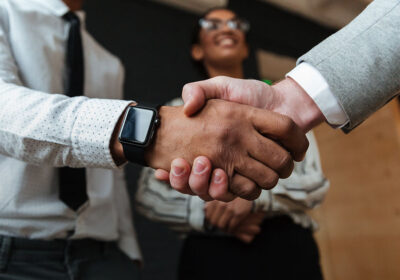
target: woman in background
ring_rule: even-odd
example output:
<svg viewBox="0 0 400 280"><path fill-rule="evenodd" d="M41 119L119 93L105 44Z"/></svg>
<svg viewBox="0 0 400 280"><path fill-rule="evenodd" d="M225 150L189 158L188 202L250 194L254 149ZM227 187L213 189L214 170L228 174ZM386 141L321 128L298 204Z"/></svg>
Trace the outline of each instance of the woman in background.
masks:
<svg viewBox="0 0 400 280"><path fill-rule="evenodd" d="M322 173L317 146L312 131L308 135L310 146L304 161L296 164L293 174L287 179L281 180L273 190L263 190L260 197L253 202L238 198L228 203L215 201L205 202L198 197L181 194L173 190L168 184L156 180L152 169L146 168L142 171L137 194L136 205L139 211L152 220L164 223L174 230L186 235L181 255L179 269L179 279L185 280L194 279L255 279L260 277L264 279L322 279L318 249L312 234L317 225L305 212L321 203L329 185ZM232 10L220 8L210 11L200 18L194 32L191 51L192 58L205 78L209 78L222 75L237 78L244 78L243 61L250 55L246 37L250 27L246 21L239 18ZM174 99L169 105L183 105L182 99Z"/></svg>

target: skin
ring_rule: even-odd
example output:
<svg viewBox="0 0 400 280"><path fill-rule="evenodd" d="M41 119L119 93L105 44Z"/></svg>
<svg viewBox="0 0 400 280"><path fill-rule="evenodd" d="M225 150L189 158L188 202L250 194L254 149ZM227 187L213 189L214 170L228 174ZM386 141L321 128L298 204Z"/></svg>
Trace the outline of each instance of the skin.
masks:
<svg viewBox="0 0 400 280"><path fill-rule="evenodd" d="M217 182L232 181L232 185L240 197L255 199L259 195L260 189L254 182L265 188L272 188L277 180L277 176L288 176L293 168L293 164L289 153L273 141L263 136L265 134L274 139L280 139L288 132L291 136L300 138L299 145L290 145L289 150L307 150L307 140L298 130L289 119L275 114L268 117L272 121L267 125L259 120L267 117L263 112L255 111L251 108L239 107L218 102L209 102L199 114L189 119L183 112L183 108L169 107L161 107L160 111L161 125L157 132L152 145L145 151L145 157L150 167L170 170L170 164L176 157L185 162L193 162L200 154L207 157L206 164L212 162L217 170L210 173L206 172L194 173L201 178L212 175L216 184L212 189L211 194L226 199L235 198L227 190L226 184ZM112 156L117 164L123 164L126 160L122 147L117 138L122 122L122 115L115 128L110 141L110 148ZM179 190L185 193L196 194L210 198L208 190L203 188L203 184L196 187L194 182L194 187L189 190L185 186ZM72 11L81 10L83 0L65 0L65 2ZM246 130L254 136L251 140L243 141L238 128ZM183 174L192 168L182 164L181 168L174 168L172 174ZM236 184L241 180L233 180L234 175L238 178L251 178L251 184ZM263 173L269 174L268 178L261 178ZM176 143L183 144L184 149ZM267 158L266 151L270 152ZM200 164L203 161L195 161ZM227 141L231 144L223 143ZM173 131L178 133L169 133Z"/></svg>
<svg viewBox="0 0 400 280"><path fill-rule="evenodd" d="M209 77L226 76L237 78L243 78L243 61L249 56L248 47L246 42L245 35L241 30L232 30L225 24L222 29L208 31L208 30L201 29L199 35L199 43L192 46L191 54L193 59L202 63L207 71ZM219 9L211 12L205 16L205 19L225 21L235 19L236 15L231 10Z"/></svg>
<svg viewBox="0 0 400 280"><path fill-rule="evenodd" d="M192 58L202 63L210 77L225 75L239 78L243 78L243 62L248 56L248 46L245 39L245 34L239 30L232 30L225 25L222 29L208 31L203 29L199 32L199 42L193 45L191 50ZM260 225L265 215L263 212L257 213L251 213L253 206L253 202L240 198L236 198L231 202L227 203L218 201L210 201L205 204L205 216L209 224L229 233L246 243L250 243L260 231ZM189 184L195 189L199 189L208 182L201 183L201 177L207 177L211 175L211 167L206 157L200 156L195 160L189 180ZM236 18L236 16L231 10L219 9L211 12L204 18L225 21ZM210 189L214 189L226 191L226 186L219 188L221 182L227 182L227 175L221 170L215 170L212 177L210 185ZM185 186L179 183L179 175L185 172L172 172L169 178L174 186ZM185 166L182 170L189 170L190 166L183 160L176 160L176 166ZM246 184L246 179L238 176L236 180L240 186ZM200 195L203 199L207 200L218 195L217 193L211 193L211 196L205 195ZM227 200L230 200L235 196L231 195ZM193 191L188 194L195 194Z"/></svg>
<svg viewBox="0 0 400 280"><path fill-rule="evenodd" d="M271 135L291 150L301 150L306 151L308 144L306 137L290 119L281 115L249 106L217 100L210 100L202 110L190 119L183 113L183 107L160 107L161 122L152 145L145 153L146 160L150 167L168 169L173 159L179 156L189 162L193 162L200 154L211 160L214 167L224 170L230 180L235 174L239 174L254 181L258 185L231 184L231 188L241 197L249 199L254 199L259 196L260 188L269 189L276 185L279 177L286 177L290 175L293 169L293 163L291 155L279 144L262 135ZM198 195L207 195L209 190L193 186L191 191ZM184 165L180 170L174 168L171 173L180 174L188 171ZM181 192L186 193L186 186L175 187ZM294 142L288 135L299 140ZM208 172L196 174L202 176Z"/></svg>
<svg viewBox="0 0 400 280"><path fill-rule="evenodd" d="M63 0L64 3L68 6L71 11L77 11L82 9L82 7L84 0Z"/></svg>
<svg viewBox="0 0 400 280"><path fill-rule="evenodd" d="M202 29L199 34L199 43L192 46L191 54L193 59L202 62L209 76L209 77L224 76L228 76L238 78L243 78L243 62L248 56L248 46L243 32L239 30L233 30L224 25L222 29L209 31ZM209 224L229 233L246 243L251 242L261 229L260 226L264 216L262 213L251 213L253 202L241 198L237 198L228 203L217 201L210 201L205 204L205 216ZM194 168L189 181L190 185L201 188L201 184L197 184L197 176L205 176L205 173L210 173L211 168L209 168L207 158L199 157L194 163ZM237 16L230 10L221 9L215 10L204 17L207 19L214 19L224 21L233 19ZM217 172L211 182L222 180L226 176L217 174ZM201 164L204 173L196 171ZM246 219L247 223L240 224Z"/></svg>
<svg viewBox="0 0 400 280"><path fill-rule="evenodd" d="M272 87L256 81L242 81L220 78L203 82L190 84L183 89L183 98L185 102L185 113L189 116L201 108L206 100L212 98L219 98L279 112L289 116L306 132L324 120L323 116L312 100L308 96L292 79L286 79ZM208 32L202 30L199 37L199 44L192 47L192 57L197 60L201 60L211 77L222 75L238 78L243 78L242 61L247 56L241 55L248 51L247 44L243 43L245 36L238 30L236 36L236 51L231 50L230 54L236 54L235 58L230 57L230 61L235 62L230 65L225 64L223 60L227 52L218 49L216 42L218 37L218 31ZM238 224L242 221L257 221L248 228L259 228L262 219L250 219L254 215L264 216L260 213L254 214L249 213L252 204L242 199L236 199L230 203L226 203L215 201L206 204L206 217L209 223L233 234L245 242L251 242L255 236L255 232L237 236L234 231L239 230ZM228 182L227 177L223 170L214 170L209 182L212 166L206 157L202 157L201 162L202 167L208 171L202 174L188 173L174 174L168 175L166 171L158 170L156 176L163 180L170 179L174 185L177 181L182 186L186 185L189 194L191 186L196 186L197 189L207 189L211 196L216 197L216 190L226 190ZM225 20L235 16L230 10L218 10L209 14L206 18L215 18ZM308 110L299 112L299 104L303 104ZM218 194L219 198L230 200L231 196ZM302 155L294 154L294 159L302 160ZM189 165L185 161L175 162L180 165ZM196 169L199 162L195 161L192 168ZM218 176L218 184L213 180ZM246 183L246 178L238 178L240 179ZM221 67L214 66L221 62Z"/></svg>

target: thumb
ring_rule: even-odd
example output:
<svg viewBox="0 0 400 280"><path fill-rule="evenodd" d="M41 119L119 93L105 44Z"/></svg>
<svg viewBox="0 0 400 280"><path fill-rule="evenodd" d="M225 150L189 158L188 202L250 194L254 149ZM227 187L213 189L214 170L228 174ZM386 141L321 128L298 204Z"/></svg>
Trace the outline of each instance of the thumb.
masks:
<svg viewBox="0 0 400 280"><path fill-rule="evenodd" d="M163 181L169 183L169 172L165 170L161 169L157 169L154 174L156 179L160 181Z"/></svg>
<svg viewBox="0 0 400 280"><path fill-rule="evenodd" d="M230 78L221 76L206 80L187 84L183 87L182 96L184 103L184 112L187 116L191 116L200 110L204 105L208 99L226 99L225 97L226 89L229 83Z"/></svg>

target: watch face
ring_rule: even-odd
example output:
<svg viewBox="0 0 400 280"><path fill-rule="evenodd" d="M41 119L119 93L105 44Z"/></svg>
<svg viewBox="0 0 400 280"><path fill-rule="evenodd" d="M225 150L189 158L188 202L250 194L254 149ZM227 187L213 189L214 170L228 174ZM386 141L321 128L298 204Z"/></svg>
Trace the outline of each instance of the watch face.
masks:
<svg viewBox="0 0 400 280"><path fill-rule="evenodd" d="M150 131L151 125L156 114L154 110L134 107L129 107L126 115L124 125L122 130L120 134L120 141L135 144L139 144L143 145L146 144Z"/></svg>

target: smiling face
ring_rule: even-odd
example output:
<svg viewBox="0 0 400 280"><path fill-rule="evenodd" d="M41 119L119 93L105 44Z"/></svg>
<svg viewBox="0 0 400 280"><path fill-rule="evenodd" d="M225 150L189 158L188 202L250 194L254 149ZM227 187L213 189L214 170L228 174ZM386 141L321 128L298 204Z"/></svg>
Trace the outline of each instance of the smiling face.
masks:
<svg viewBox="0 0 400 280"><path fill-rule="evenodd" d="M239 29L233 29L228 26L227 21L237 19L236 15L232 11L224 9L217 10L214 10L207 14L204 19L217 22L223 22L220 28L208 30L202 27L199 34L199 43L192 45L192 58L198 61L202 61L206 65L213 65L217 67L224 67L240 64L248 57L248 46L247 46L245 33Z"/></svg>

